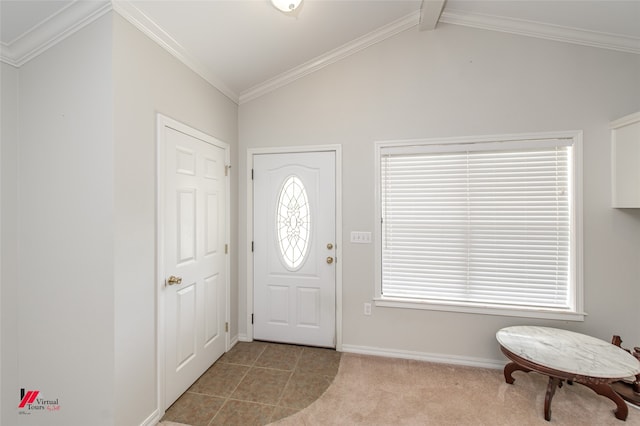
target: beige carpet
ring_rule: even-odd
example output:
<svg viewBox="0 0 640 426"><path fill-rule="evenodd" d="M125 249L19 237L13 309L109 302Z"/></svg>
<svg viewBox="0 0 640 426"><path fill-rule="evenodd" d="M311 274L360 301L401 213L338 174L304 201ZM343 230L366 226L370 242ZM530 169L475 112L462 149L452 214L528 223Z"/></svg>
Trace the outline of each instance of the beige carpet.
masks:
<svg viewBox="0 0 640 426"><path fill-rule="evenodd" d="M613 416L614 403L581 385L565 385L556 392L552 405L551 423L544 421L543 410L547 378L538 374L518 372L514 373L515 383L511 385L505 383L502 371L351 354L345 353L342 357L338 373L333 383L317 401L301 411L274 424L279 426L318 425L500 425L628 425L640 426L640 410L629 406L629 415L626 422L619 421Z"/></svg>

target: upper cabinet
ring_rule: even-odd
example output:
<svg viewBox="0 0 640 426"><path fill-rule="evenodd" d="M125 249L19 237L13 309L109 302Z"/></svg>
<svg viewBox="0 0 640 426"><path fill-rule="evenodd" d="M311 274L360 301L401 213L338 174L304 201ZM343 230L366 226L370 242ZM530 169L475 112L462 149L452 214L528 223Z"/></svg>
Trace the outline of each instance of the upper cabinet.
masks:
<svg viewBox="0 0 640 426"><path fill-rule="evenodd" d="M612 207L617 208L640 208L640 111L633 114L623 117L610 123L612 142Z"/></svg>

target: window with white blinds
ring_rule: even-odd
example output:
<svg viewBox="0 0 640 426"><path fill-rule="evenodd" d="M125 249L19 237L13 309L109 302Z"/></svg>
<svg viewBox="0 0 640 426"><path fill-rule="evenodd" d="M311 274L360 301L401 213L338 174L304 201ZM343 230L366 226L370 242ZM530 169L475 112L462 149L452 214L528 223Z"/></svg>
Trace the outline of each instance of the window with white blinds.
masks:
<svg viewBox="0 0 640 426"><path fill-rule="evenodd" d="M381 219L380 244L381 285L378 296L384 299L416 300L484 306L566 311L576 310L575 263L573 150L574 138L545 138L540 139L411 145L379 145L379 195Z"/></svg>

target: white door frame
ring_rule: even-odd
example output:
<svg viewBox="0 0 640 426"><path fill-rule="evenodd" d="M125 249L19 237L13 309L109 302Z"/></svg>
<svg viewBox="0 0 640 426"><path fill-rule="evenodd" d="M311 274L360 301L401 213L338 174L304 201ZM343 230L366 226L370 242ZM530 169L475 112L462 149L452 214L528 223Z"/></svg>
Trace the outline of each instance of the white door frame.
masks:
<svg viewBox="0 0 640 426"><path fill-rule="evenodd" d="M165 286L164 255L164 233L165 215L162 207L164 203L165 174L165 138L164 127L169 127L223 149L225 153L225 165L230 166L230 145L218 139L162 114L157 113L156 148L156 280L156 302L157 314L156 319L157 341L157 381L158 385L157 404L161 417L168 407L164 407L166 382L165 371L165 294L163 290ZM225 322L230 323L230 255L226 255L225 264L226 273L225 288L226 295L225 306ZM230 179L226 179L226 196L225 241L230 244ZM230 334L227 330L225 334L225 352L229 350L230 344Z"/></svg>
<svg viewBox="0 0 640 426"><path fill-rule="evenodd" d="M336 212L336 284L336 304L335 308L336 319L335 323L336 329L336 351L342 351L342 223L342 160L341 145L335 144L333 145L297 146L289 147L248 148L246 161L247 179L246 198L247 212L247 239L245 243L247 264L247 283L246 287L247 301L247 340L253 341L253 325L251 321L254 300L253 295L254 277L253 256L251 245L253 238L253 182L251 174L253 167L253 156L259 154L276 154L318 152L335 152L335 168L336 178L335 182Z"/></svg>

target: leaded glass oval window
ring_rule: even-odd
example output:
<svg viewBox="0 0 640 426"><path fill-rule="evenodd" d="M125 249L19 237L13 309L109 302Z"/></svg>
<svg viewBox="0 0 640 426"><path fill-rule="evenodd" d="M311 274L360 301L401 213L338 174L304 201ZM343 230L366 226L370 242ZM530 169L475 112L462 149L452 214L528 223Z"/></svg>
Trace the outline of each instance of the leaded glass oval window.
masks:
<svg viewBox="0 0 640 426"><path fill-rule="evenodd" d="M301 180L296 176L293 175L286 178L283 184L278 198L276 216L276 223L277 235L281 256L288 269L294 270L299 268L304 262L307 252L310 236L310 226L311 222L310 211L306 190Z"/></svg>

